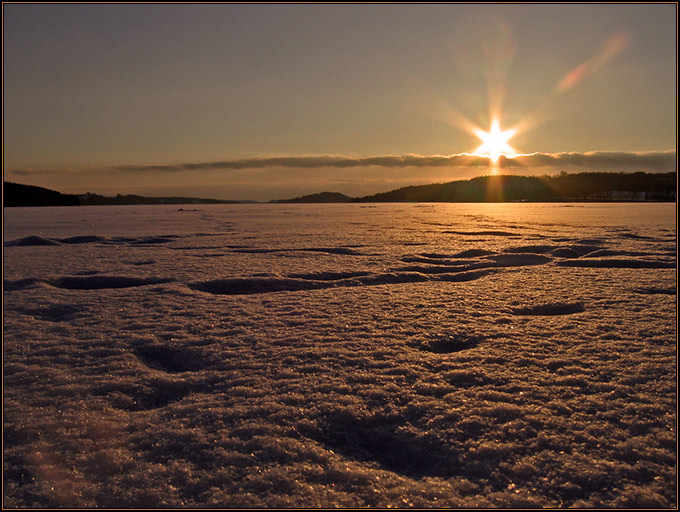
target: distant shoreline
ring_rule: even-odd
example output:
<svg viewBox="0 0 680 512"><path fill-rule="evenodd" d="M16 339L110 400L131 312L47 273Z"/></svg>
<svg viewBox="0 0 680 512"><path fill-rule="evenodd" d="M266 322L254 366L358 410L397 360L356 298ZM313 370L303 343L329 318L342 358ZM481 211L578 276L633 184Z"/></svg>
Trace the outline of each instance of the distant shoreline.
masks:
<svg viewBox="0 0 680 512"><path fill-rule="evenodd" d="M525 176L505 175L483 176L475 178L444 183L403 187L386 192L362 197L352 197L336 192L324 192L287 199L267 201L225 200L185 197L149 197L134 195L105 196L97 194L66 194L40 187L4 182L3 207L131 205L188 205L211 204L293 204L384 203L507 203L580 202L584 203L603 202L611 203L628 202L677 202L677 173L647 173L643 172L625 173L585 172L573 174L563 173L553 176Z"/></svg>

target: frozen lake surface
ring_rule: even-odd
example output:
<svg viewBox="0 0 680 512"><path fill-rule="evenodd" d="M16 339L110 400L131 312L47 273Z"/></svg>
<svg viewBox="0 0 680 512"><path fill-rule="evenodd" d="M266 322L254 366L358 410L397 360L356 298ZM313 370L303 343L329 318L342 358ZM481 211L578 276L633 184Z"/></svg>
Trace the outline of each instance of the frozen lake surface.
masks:
<svg viewBox="0 0 680 512"><path fill-rule="evenodd" d="M216 205L4 209L4 505L8 507L649 507L676 507L676 397L677 283L676 204L585 204Z"/></svg>

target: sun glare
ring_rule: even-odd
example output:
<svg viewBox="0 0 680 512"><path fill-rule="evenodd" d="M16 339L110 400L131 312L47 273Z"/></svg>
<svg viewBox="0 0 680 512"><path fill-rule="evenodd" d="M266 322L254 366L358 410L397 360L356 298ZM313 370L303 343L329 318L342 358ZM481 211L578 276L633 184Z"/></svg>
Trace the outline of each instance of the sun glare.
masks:
<svg viewBox="0 0 680 512"><path fill-rule="evenodd" d="M501 131L498 119L493 119L490 130L487 132L479 129L475 130L475 134L484 142L475 151L476 154L482 155L488 157L494 164L498 163L501 155L508 156L512 156L516 154L515 150L508 144L509 139L516 134L516 130L512 129Z"/></svg>

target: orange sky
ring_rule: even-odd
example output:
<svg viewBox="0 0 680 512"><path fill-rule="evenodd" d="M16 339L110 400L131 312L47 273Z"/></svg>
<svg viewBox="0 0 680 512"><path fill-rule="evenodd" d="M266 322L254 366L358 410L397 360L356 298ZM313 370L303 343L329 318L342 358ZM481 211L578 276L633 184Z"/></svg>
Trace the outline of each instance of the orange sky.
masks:
<svg viewBox="0 0 680 512"><path fill-rule="evenodd" d="M4 4L3 9L4 63L4 180L50 187L65 192L134 193L267 200L330 189L358 196L410 184L455 180L488 173L488 167L452 156L472 152L482 144L474 130L489 131L495 117L503 130L517 130L507 142L518 154L540 154L500 171L521 174L589 170L675 170L676 112L676 4L512 4L354 5ZM439 155L451 158L444 164L431 158Z"/></svg>

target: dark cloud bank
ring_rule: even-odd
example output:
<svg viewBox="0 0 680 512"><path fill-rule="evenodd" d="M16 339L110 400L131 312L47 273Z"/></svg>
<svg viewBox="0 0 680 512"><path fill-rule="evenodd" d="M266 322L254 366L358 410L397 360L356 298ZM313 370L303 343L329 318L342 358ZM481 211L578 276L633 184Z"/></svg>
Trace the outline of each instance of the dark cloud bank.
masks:
<svg viewBox="0 0 680 512"><path fill-rule="evenodd" d="M131 171L174 171L224 169L254 169L272 167L297 168L313 168L322 167L345 168L377 166L391 168L410 167L489 166L488 158L472 154L463 153L451 155L418 155L414 154L361 157L333 156L307 156L269 157L171 165L128 165L115 167L116 170ZM639 153L619 152L557 153L534 153L510 158L503 156L497 164L501 167L532 167L565 166L588 167L614 169L643 167L650 170L669 171L675 167L676 159L676 151Z"/></svg>
<svg viewBox="0 0 680 512"><path fill-rule="evenodd" d="M450 155L419 155L415 154L360 157L352 157L336 155L260 157L209 162L194 162L175 164L122 165L83 170L84 172L102 170L128 172L173 172L211 170L233 170L275 168L342 168L375 167L395 168L418 167L489 167L489 159L478 155L463 153ZM670 172L676 169L676 150L656 152L612 152L598 151L582 153L571 152L557 153L534 153L521 155L511 158L502 156L497 165L502 168L523 168L546 167L594 169L601 170L636 170L652 172ZM25 175L59 172L55 169L36 169L25 168L9 170L12 175Z"/></svg>

